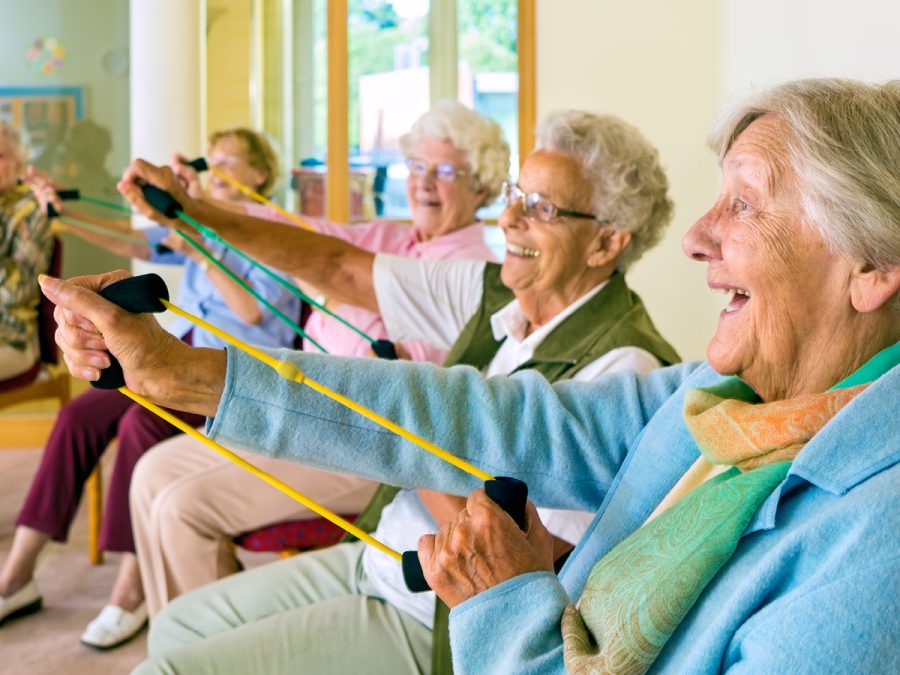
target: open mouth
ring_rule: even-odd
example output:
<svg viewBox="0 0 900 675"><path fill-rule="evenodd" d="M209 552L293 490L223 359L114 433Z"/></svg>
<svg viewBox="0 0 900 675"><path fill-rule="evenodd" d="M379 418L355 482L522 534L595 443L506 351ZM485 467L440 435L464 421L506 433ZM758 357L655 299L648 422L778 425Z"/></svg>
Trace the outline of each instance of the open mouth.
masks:
<svg viewBox="0 0 900 675"><path fill-rule="evenodd" d="M417 206L428 208L438 208L441 206L441 202L439 199L419 198L416 200Z"/></svg>
<svg viewBox="0 0 900 675"><path fill-rule="evenodd" d="M540 251L515 244L511 242L507 242L506 247L507 252L519 257L532 258L538 258L540 255Z"/></svg>
<svg viewBox="0 0 900 675"><path fill-rule="evenodd" d="M748 290L735 288L718 288L717 291L729 297L729 301L722 313L726 314L731 314L739 311L750 301L751 295Z"/></svg>

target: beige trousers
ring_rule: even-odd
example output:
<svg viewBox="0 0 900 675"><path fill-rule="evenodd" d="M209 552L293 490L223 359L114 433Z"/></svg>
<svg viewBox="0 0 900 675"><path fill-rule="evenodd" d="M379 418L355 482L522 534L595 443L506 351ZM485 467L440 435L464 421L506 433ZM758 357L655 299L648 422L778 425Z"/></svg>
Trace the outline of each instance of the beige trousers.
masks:
<svg viewBox="0 0 900 675"><path fill-rule="evenodd" d="M157 445L138 462L132 480L130 498L133 526L140 570L150 616L154 617L165 604L179 595L236 572L239 566L230 542L234 536L278 522L318 516L268 484L188 436L178 436ZM311 499L340 514L356 514L365 507L377 486L374 482L346 475L322 471L282 460L276 460L249 453L238 453L248 461L286 483Z"/></svg>

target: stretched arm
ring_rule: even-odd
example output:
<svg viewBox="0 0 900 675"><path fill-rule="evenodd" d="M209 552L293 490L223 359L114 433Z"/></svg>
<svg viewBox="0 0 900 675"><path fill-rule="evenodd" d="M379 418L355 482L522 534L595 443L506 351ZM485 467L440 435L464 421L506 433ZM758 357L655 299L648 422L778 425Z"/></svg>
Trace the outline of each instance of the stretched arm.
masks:
<svg viewBox="0 0 900 675"><path fill-rule="evenodd" d="M77 223L60 221L60 226L63 231L69 232L90 243L100 246L106 250L125 257L147 260L151 257L151 250L149 244L125 239L82 227ZM134 236L146 240L146 237L137 231L133 231ZM94 219L90 221L77 215L79 219L96 224ZM67 209L64 215L70 215Z"/></svg>
<svg viewBox="0 0 900 675"><path fill-rule="evenodd" d="M251 217L244 214L223 209L207 201L192 198L182 187L178 179L169 167L158 167L141 160L135 160L127 170L119 184L119 190L137 209L155 221L175 226L185 227L180 221L168 221L142 198L141 186L149 183L169 192L182 206L183 212L213 230L229 242L257 260L309 283L339 302L345 302L379 313L372 280L372 266L374 254L355 247L339 239L311 232L289 225Z"/></svg>
<svg viewBox="0 0 900 675"><path fill-rule="evenodd" d="M208 262L206 257L175 232L170 232L162 243L205 269L205 273L228 307L240 320L249 325L258 325L263 320L263 314L256 299L252 295L218 267Z"/></svg>

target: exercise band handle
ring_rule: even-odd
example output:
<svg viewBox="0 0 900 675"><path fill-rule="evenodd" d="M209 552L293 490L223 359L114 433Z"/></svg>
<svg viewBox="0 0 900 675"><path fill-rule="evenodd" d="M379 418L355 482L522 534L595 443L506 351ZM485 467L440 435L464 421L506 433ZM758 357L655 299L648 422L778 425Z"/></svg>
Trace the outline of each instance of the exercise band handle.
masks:
<svg viewBox="0 0 900 675"><path fill-rule="evenodd" d="M514 478L500 476L484 482L485 493L511 516L521 530L526 531L526 504L528 491L527 486L524 482ZM430 587L424 576L417 550L402 552L402 568L405 582L408 590L414 593L428 591Z"/></svg>
<svg viewBox="0 0 900 675"><path fill-rule="evenodd" d="M205 157L201 156L193 160L181 162L185 165L189 166L199 173L205 172L209 169L209 165Z"/></svg>
<svg viewBox="0 0 900 675"><path fill-rule="evenodd" d="M169 219L176 219L182 209L181 204L174 199L169 193L151 184L144 184L141 189L145 200L155 209Z"/></svg>
<svg viewBox="0 0 900 675"><path fill-rule="evenodd" d="M398 360L398 357L394 343L389 340L383 339L380 339L371 341L371 347L374 353L378 358L386 360Z"/></svg>
<svg viewBox="0 0 900 675"><path fill-rule="evenodd" d="M56 191L56 193L59 199L64 201L69 200L79 200L81 197L79 189L60 189ZM52 204L48 204L46 210L46 214L48 218L54 218L59 217L59 213Z"/></svg>
<svg viewBox="0 0 900 675"><path fill-rule="evenodd" d="M152 273L119 280L107 286L100 291L99 295L110 302L132 313L156 313L165 311L165 307L160 299L169 300L168 290L164 281L159 275ZM98 380L91 382L92 386L99 389L118 389L125 386L124 374L120 364L116 358L107 352L110 359L111 365L102 371Z"/></svg>

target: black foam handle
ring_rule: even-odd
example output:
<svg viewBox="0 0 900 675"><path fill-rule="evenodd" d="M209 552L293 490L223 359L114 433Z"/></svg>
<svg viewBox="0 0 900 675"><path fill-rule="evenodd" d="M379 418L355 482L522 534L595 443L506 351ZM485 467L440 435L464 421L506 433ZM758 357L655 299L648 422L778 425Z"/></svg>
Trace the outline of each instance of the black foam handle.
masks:
<svg viewBox="0 0 900 675"><path fill-rule="evenodd" d="M99 294L107 300L132 313L161 312L166 310L160 299L169 300L168 290L163 279L156 274L147 274L120 280L102 289ZM101 389L117 389L125 385L124 374L118 361L112 355L108 353L111 363L109 367L101 371L100 378L90 384L96 388Z"/></svg>
<svg viewBox="0 0 900 675"><path fill-rule="evenodd" d="M416 550L402 552L402 569L405 583L409 591L413 593L419 593L431 590L429 585L424 576L423 570Z"/></svg>
<svg viewBox="0 0 900 675"><path fill-rule="evenodd" d="M394 343L389 340L380 339L372 341L371 347L376 356L381 359L388 360L397 360L398 358Z"/></svg>
<svg viewBox="0 0 900 675"><path fill-rule="evenodd" d="M79 200L81 197L79 189L61 189L56 191L58 196L62 200Z"/></svg>
<svg viewBox="0 0 900 675"><path fill-rule="evenodd" d="M80 190L76 189L61 189L56 191L57 196L62 200L76 200L80 199ZM46 210L46 214L48 218L55 218L59 216L59 213L52 204L48 204Z"/></svg>
<svg viewBox="0 0 900 675"><path fill-rule="evenodd" d="M192 167L196 172L201 173L207 171L209 167L208 163L205 157L200 156L193 160L182 162L186 165Z"/></svg>
<svg viewBox="0 0 900 675"><path fill-rule="evenodd" d="M153 185L147 184L142 187L142 192L145 199L151 206L167 218L172 219L177 218L178 214L181 210L181 205L167 192Z"/></svg>
<svg viewBox="0 0 900 675"><path fill-rule="evenodd" d="M528 493L527 485L523 481L509 477L498 476L492 480L485 481L484 486L486 494L501 507L504 511L510 515L521 530L525 531L527 526L526 517L526 505Z"/></svg>
<svg viewBox="0 0 900 675"><path fill-rule="evenodd" d="M484 482L485 493L498 504L507 513L513 518L519 528L524 531L526 526L526 506L528 491L527 486L524 482L514 478L506 477L498 477ZM409 591L415 593L427 591L430 587L424 576L418 556L417 551L405 551L402 555L402 568L405 582Z"/></svg>

